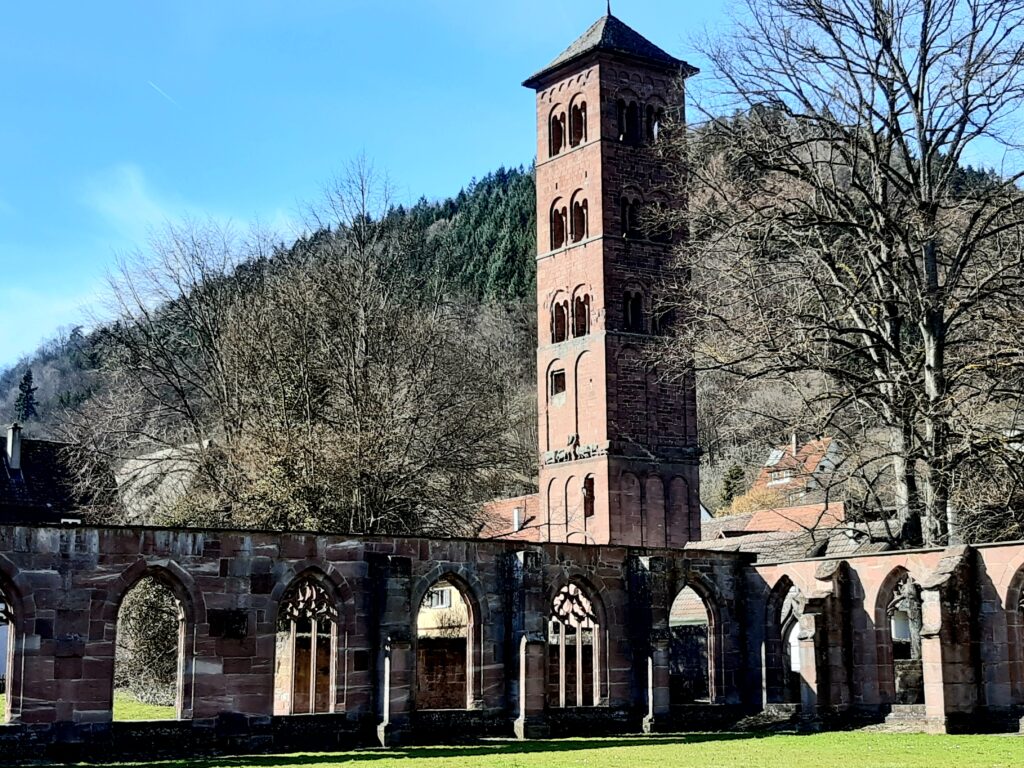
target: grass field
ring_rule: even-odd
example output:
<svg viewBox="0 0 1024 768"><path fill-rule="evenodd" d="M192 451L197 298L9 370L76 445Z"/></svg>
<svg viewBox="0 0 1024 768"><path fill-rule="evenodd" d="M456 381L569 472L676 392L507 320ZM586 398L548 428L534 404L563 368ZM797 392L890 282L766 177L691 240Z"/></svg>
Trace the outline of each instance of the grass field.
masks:
<svg viewBox="0 0 1024 768"><path fill-rule="evenodd" d="M116 691L114 698L113 716L115 720L122 721L153 720L160 720L173 719L175 715L174 707L152 705L142 703L129 693L122 691ZM5 711L5 696L0 693L0 719Z"/></svg>
<svg viewBox="0 0 1024 768"><path fill-rule="evenodd" d="M566 766L586 766L590 768L792 768L938 768L945 765L960 768L1015 768L1024 765L1024 736L939 736L846 732L804 736L789 735L719 734L567 740L520 743L498 741L463 747L429 747L386 750L367 750L330 754L303 754L118 764L123 768L134 766L153 768L329 768L362 764L369 768L550 768Z"/></svg>

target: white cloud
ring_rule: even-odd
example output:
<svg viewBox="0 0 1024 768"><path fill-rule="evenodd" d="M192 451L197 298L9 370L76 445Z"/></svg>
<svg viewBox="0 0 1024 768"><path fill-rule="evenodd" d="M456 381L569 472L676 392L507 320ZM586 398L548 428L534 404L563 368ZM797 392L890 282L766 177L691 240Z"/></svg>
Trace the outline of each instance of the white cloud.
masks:
<svg viewBox="0 0 1024 768"><path fill-rule="evenodd" d="M122 245L126 244L141 245L152 231L188 213L188 206L173 203L162 199L150 189L142 169L134 164L122 163L96 174L85 183L82 198L82 202L101 217L115 232Z"/></svg>

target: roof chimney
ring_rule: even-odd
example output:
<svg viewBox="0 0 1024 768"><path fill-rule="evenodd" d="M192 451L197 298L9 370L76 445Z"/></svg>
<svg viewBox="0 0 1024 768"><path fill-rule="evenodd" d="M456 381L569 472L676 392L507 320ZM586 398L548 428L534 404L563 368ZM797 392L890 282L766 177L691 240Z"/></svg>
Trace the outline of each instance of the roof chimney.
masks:
<svg viewBox="0 0 1024 768"><path fill-rule="evenodd" d="M798 440L796 430L791 435L791 446L792 454L794 458L797 456L798 448Z"/></svg>
<svg viewBox="0 0 1024 768"><path fill-rule="evenodd" d="M21 426L15 422L8 427L6 446L6 453L9 467L13 471L20 470L21 448Z"/></svg>

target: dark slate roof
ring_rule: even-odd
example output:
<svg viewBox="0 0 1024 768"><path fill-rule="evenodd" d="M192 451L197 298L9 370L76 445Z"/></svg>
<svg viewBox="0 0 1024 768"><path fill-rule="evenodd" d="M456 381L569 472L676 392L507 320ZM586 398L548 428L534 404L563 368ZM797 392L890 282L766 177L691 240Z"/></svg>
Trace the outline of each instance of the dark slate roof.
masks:
<svg viewBox="0 0 1024 768"><path fill-rule="evenodd" d="M65 517L77 517L66 514L78 506L71 488L70 475L65 462L64 453L67 447L64 443L30 438L21 438L21 470L11 470L5 450L0 444L0 522L20 522L31 523L58 522Z"/></svg>
<svg viewBox="0 0 1024 768"><path fill-rule="evenodd" d="M533 88L544 75L593 51L603 51L621 54L660 64L669 67L682 67L692 74L698 70L674 57L655 45L617 18L609 14L597 20L587 31L546 67L525 81L523 85Z"/></svg>

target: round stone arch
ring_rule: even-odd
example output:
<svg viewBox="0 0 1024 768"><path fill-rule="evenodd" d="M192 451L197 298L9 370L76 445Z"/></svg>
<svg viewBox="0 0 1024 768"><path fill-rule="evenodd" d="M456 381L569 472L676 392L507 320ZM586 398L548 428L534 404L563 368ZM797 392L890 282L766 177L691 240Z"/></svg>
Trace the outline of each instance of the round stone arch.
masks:
<svg viewBox="0 0 1024 768"><path fill-rule="evenodd" d="M491 617L486 590L476 574L464 565L454 563L434 564L430 570L416 578L411 592L410 623L413 646L412 662L414 666L412 680L418 680L418 669L419 613L423 602L431 588L443 581L455 587L466 604L469 616L466 637L466 709L478 709L483 707L484 673L491 659L485 659L484 630L490 625Z"/></svg>
<svg viewBox="0 0 1024 768"><path fill-rule="evenodd" d="M109 659L111 673L105 691L104 703L112 718L114 685L114 669L117 641L117 626L120 609L126 595L144 579L150 578L167 588L174 597L179 609L178 662L175 711L178 720L192 719L194 702L194 672L197 626L207 623L205 601L193 577L176 561L164 558L152 559L140 557L119 574L105 592L103 599L93 603L91 628L101 628L102 637L91 636L90 640L99 641L99 648L90 654Z"/></svg>
<svg viewBox="0 0 1024 768"><path fill-rule="evenodd" d="M921 579L905 565L899 564L894 566L880 583L875 594L874 608L872 614L875 632L876 672L879 699L882 704L897 704L896 669L892 631L888 608L897 587L903 580L908 578L920 589Z"/></svg>
<svg viewBox="0 0 1024 768"><path fill-rule="evenodd" d="M335 566L329 562L307 558L303 560L284 564L277 572L274 585L269 596L265 613L266 619L265 625L257 631L259 635L270 635L272 642L272 669L276 673L278 661L277 627L283 601L293 587L303 581L308 580L317 583L327 594L337 615L332 632L332 649L330 653L329 698L328 712L346 711L347 707L347 693L350 686L346 684L353 672L353 639L366 636L366 628L359 623L355 603L355 595L348 582ZM276 695L276 678L271 690ZM289 691L289 703L292 695Z"/></svg>

